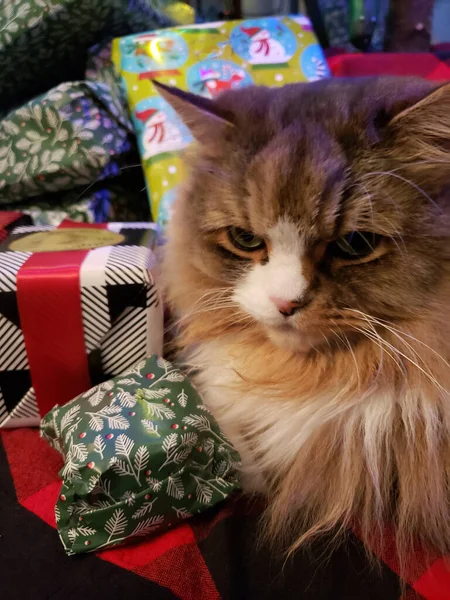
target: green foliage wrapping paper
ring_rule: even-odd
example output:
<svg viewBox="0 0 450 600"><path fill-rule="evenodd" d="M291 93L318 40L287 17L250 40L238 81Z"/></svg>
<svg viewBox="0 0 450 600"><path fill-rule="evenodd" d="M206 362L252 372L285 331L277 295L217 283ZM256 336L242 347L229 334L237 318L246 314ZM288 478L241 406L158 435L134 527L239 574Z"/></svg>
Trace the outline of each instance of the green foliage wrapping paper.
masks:
<svg viewBox="0 0 450 600"><path fill-rule="evenodd" d="M0 74L0 109L8 109L65 81L82 79L88 49L95 44L116 36L169 25L170 19L164 12L173 2L169 0L87 0L3 0L0 4L0 63L2 67Z"/></svg>
<svg viewBox="0 0 450 600"><path fill-rule="evenodd" d="M55 511L58 531L66 552L70 555L104 548L167 528L223 500L240 487L238 475L239 457L192 386L179 370L160 357L152 356L121 376L93 388L62 407L56 406L41 421L41 435L64 456L64 465L60 473L63 483Z"/></svg>
<svg viewBox="0 0 450 600"><path fill-rule="evenodd" d="M167 0L3 0L0 4L0 124L0 207L4 210L30 210L37 224L58 225L65 218L86 222L145 220L150 217L145 194L141 192L145 185L139 168L132 169L136 183L129 194L128 183L123 176L133 165L138 166L134 138L116 76L111 66L109 41L115 36L168 25L180 16L179 3Z"/></svg>
<svg viewBox="0 0 450 600"><path fill-rule="evenodd" d="M45 192L65 191L81 185L86 186L102 176L111 158L122 154L130 148L126 123L122 119L120 102L105 85L88 82L63 84L10 113L1 123L0 142L0 186L2 203L10 203L37 196Z"/></svg>

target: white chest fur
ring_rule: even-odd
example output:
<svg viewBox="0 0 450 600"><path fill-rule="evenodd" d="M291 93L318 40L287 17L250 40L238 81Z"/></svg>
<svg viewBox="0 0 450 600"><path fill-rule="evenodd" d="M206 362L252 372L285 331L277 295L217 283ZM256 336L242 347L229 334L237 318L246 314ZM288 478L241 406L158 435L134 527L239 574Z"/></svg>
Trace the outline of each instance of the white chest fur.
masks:
<svg viewBox="0 0 450 600"><path fill-rule="evenodd" d="M255 443L253 431L259 428L260 421L261 401L257 393L243 397L239 389L239 378L236 373L233 361L226 349L218 343L209 343L197 348L193 354L188 357L188 361L198 366L199 371L194 378L194 383L201 394L205 403L212 412L218 421L220 426L241 455L243 480L247 491L264 492L264 479L255 458ZM275 410L271 420L276 423Z"/></svg>
<svg viewBox="0 0 450 600"><path fill-rule="evenodd" d="M317 423L311 408L299 407L292 400L272 399L266 390L257 387L250 393L243 393L240 385L239 368L227 347L217 342L212 342L198 347L189 358L189 362L199 367L199 371L193 380L205 403L213 413L225 433L241 455L243 484L247 491L264 492L265 486L264 474L291 463L302 444L307 438L310 431Z"/></svg>
<svg viewBox="0 0 450 600"><path fill-rule="evenodd" d="M364 395L351 398L345 395L345 390L331 390L327 393L306 399L287 399L271 396L266 389L255 387L252 391L243 393L239 374L239 366L233 358L230 349L218 342L212 342L199 347L188 356L188 362L200 369L194 379L194 383L226 434L241 455L243 484L246 490L264 492L266 487L265 478L269 473L274 474L284 472L291 467L298 455L310 440L331 424L337 426L343 435L354 436L357 431L364 431L362 452L369 463L387 436L394 419L396 401L390 393L378 389ZM416 399L409 398L413 405L417 411Z"/></svg>

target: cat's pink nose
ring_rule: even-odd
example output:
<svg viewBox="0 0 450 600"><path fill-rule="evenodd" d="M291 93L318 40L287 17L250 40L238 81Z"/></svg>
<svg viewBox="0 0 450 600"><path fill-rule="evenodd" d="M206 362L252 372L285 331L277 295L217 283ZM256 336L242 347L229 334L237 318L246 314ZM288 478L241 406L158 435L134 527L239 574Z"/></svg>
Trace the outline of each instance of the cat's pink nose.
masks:
<svg viewBox="0 0 450 600"><path fill-rule="evenodd" d="M270 300L274 303L280 313L284 316L291 316L299 306L297 302L286 300L282 298L274 296L270 296Z"/></svg>

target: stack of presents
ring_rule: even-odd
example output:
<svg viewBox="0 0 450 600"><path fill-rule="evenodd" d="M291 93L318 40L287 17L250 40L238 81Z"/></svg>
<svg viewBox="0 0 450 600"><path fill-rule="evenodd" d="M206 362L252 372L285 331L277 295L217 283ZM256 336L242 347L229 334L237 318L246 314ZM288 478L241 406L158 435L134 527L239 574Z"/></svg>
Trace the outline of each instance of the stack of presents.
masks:
<svg viewBox="0 0 450 600"><path fill-rule="evenodd" d="M253 84L276 86L298 81L314 81L329 76L327 64L307 18L295 16L219 22L155 29L114 39L110 45L95 49L86 78L74 83L63 83L6 112L1 122L0 160L0 264L0 430L40 426L41 436L63 455L62 488L54 512L63 547L69 554L91 551L163 528L217 503L239 488L238 470L239 458L189 383L175 367L163 359L164 312L158 288L158 253L183 173L182 151L191 141L190 133L167 103L155 91L153 80L212 98L223 91Z"/></svg>
<svg viewBox="0 0 450 600"><path fill-rule="evenodd" d="M182 373L163 358L164 312L158 286L158 254L183 175L182 152L191 142L190 132L156 91L153 80L213 99L223 91L255 84L279 87L288 83L316 81L330 76L329 67L307 17L291 16L192 24L184 6L179 16L184 25L171 27L167 14L149 9L148 2L134 3L137 14L129 14L133 3L60 0L40 8L40 3L19 1L11 4L10 22L0 32L0 93L0 404L0 430L40 426L41 436L63 456L62 485L55 508L55 521L66 552L72 554L103 548L168 527L223 500L240 487L238 475L239 457ZM129 34L92 47L102 29L124 32L123 18ZM335 69L348 76L359 61L335 60ZM82 75L73 56L89 54L87 71ZM71 44L67 22L80 29L76 49ZM42 60L49 64L44 76L35 78ZM67 74L63 84L57 69ZM172 4L172 17L177 15L176 5Z"/></svg>

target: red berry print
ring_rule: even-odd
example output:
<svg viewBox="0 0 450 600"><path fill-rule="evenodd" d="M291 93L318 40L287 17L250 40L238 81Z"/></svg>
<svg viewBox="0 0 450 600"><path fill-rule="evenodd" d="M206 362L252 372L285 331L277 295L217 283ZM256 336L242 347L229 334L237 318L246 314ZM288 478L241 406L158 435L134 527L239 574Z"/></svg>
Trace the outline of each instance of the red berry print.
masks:
<svg viewBox="0 0 450 600"><path fill-rule="evenodd" d="M187 426L185 425L183 425L182 429L185 430L187 430Z"/></svg>
<svg viewBox="0 0 450 600"><path fill-rule="evenodd" d="M94 461L90 461L87 465L88 470L89 469L93 469L95 467L95 463Z"/></svg>
<svg viewBox="0 0 450 600"><path fill-rule="evenodd" d="M146 470L145 474L148 476L151 475L151 470Z"/></svg>
<svg viewBox="0 0 450 600"><path fill-rule="evenodd" d="M166 403L166 404L170 402L170 400L171 399L168 398L164 399L164 403Z"/></svg>
<svg viewBox="0 0 450 600"><path fill-rule="evenodd" d="M108 440L112 439L114 436L114 434L110 433L109 433L104 437Z"/></svg>
<svg viewBox="0 0 450 600"><path fill-rule="evenodd" d="M86 433L85 432L81 432L78 436L79 439L82 439L86 437Z"/></svg>
<svg viewBox="0 0 450 600"><path fill-rule="evenodd" d="M202 452L202 447L197 447L197 451L200 452Z"/></svg>
<svg viewBox="0 0 450 600"><path fill-rule="evenodd" d="M114 395L113 392L109 392L108 395L108 397L112 397Z"/></svg>
<svg viewBox="0 0 450 600"><path fill-rule="evenodd" d="M192 494L189 494L188 497L188 499L192 499Z"/></svg>
<svg viewBox="0 0 450 600"><path fill-rule="evenodd" d="M80 523L82 520L83 522L83 518L81 515L79 518Z"/></svg>
<svg viewBox="0 0 450 600"><path fill-rule="evenodd" d="M46 129L47 133L51 133L52 129L48 128Z"/></svg>
<svg viewBox="0 0 450 600"><path fill-rule="evenodd" d="M61 501L66 501L66 496L63 494L61 494L60 497Z"/></svg>
<svg viewBox="0 0 450 600"><path fill-rule="evenodd" d="M91 545L91 542L88 540L87 539L84 543L86 547L87 546Z"/></svg>
<svg viewBox="0 0 450 600"><path fill-rule="evenodd" d="M173 407L174 405L173 401L171 404L170 402L170 406Z"/></svg>
<svg viewBox="0 0 450 600"><path fill-rule="evenodd" d="M129 416L135 416L136 413L132 411L133 412L129 412Z"/></svg>
<svg viewBox="0 0 450 600"><path fill-rule="evenodd" d="M173 424L172 423L171 428L176 430L177 428L178 430L179 426L178 424Z"/></svg>
<svg viewBox="0 0 450 600"><path fill-rule="evenodd" d="M155 376L154 373L148 373L146 376L147 379L154 379Z"/></svg>
<svg viewBox="0 0 450 600"><path fill-rule="evenodd" d="M150 494L146 494L145 497L146 500L149 500L151 498Z"/></svg>

